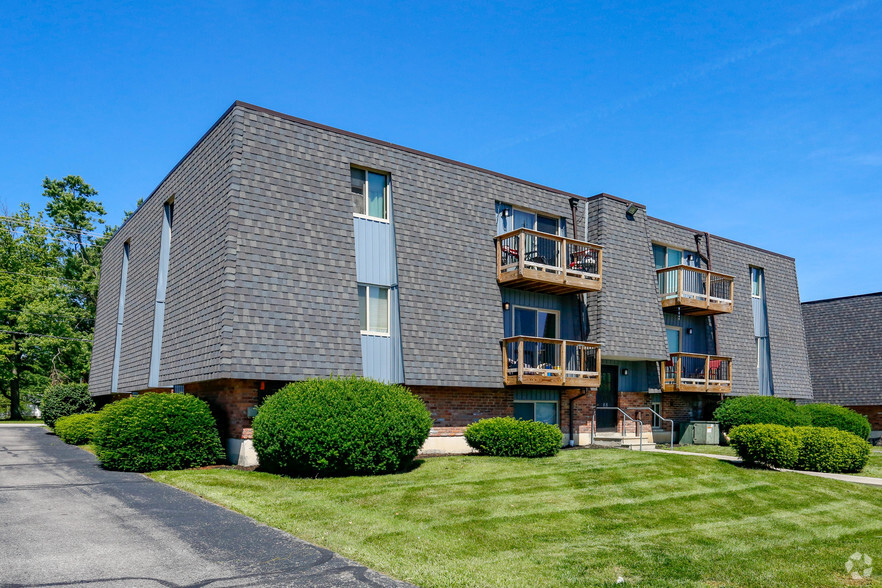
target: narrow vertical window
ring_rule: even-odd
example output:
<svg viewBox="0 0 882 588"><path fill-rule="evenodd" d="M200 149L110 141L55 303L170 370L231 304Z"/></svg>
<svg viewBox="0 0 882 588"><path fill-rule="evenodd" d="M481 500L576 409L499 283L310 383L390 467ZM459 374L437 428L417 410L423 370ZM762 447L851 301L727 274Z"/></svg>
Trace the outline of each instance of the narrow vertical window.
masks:
<svg viewBox="0 0 882 588"><path fill-rule="evenodd" d="M163 331L170 248L174 204L171 200L164 205L162 220L162 225L155 305L152 348L148 382L148 387L159 387L159 373Z"/></svg>
<svg viewBox="0 0 882 588"><path fill-rule="evenodd" d="M124 245L121 273L121 277L118 304L118 311L114 354L112 368L111 393L116 393L118 390L118 380L121 349L121 343L124 315L124 311L130 246L128 241Z"/></svg>

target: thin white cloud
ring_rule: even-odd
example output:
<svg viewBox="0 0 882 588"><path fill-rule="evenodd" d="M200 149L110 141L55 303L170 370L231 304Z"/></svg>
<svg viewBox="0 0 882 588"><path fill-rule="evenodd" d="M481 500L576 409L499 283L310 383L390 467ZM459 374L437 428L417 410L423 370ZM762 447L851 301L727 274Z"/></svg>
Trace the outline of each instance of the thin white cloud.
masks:
<svg viewBox="0 0 882 588"><path fill-rule="evenodd" d="M602 119L666 92L673 90L688 83L735 64L753 58L785 43L791 39L818 27L836 20L847 14L860 10L871 4L875 0L859 0L804 21L788 29L776 37L742 48L714 61L700 65L671 78L652 85L645 89L604 108L579 113L557 124L547 126L529 133L500 142L482 151L486 153L498 151L536 140L584 125L591 120Z"/></svg>

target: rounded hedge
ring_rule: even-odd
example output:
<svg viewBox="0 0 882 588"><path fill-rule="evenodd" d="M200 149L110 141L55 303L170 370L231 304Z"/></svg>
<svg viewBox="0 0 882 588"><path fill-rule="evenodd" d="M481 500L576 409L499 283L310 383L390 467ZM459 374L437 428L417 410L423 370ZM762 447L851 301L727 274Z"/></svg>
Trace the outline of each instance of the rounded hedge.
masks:
<svg viewBox="0 0 882 588"><path fill-rule="evenodd" d="M110 469L140 472L167 469L181 469L214 464L225 458L214 418L205 402L193 396L184 394L151 393L118 401L104 407L99 414L94 430L93 443L97 457L103 466Z"/></svg>
<svg viewBox="0 0 882 588"><path fill-rule="evenodd" d="M870 446L865 440L849 432L830 427L798 427L794 429L800 441L799 458L795 466L796 469L834 473L855 473L862 470L870 457Z"/></svg>
<svg viewBox="0 0 882 588"><path fill-rule="evenodd" d="M266 399L253 422L253 443L263 470L295 476L325 476L385 474L400 470L411 462L428 436L432 425L432 417L420 398L402 386L385 384L367 379L352 377L340 379L314 379L290 384Z"/></svg>
<svg viewBox="0 0 882 588"><path fill-rule="evenodd" d="M786 399L769 396L745 396L729 398L714 411L714 419L719 421L724 430L743 425L752 424L776 424L790 427L810 425L809 417L794 403Z"/></svg>
<svg viewBox="0 0 882 588"><path fill-rule="evenodd" d="M762 464L778 468L793 468L798 462L800 455L800 437L793 428L774 424L749 424L734 427L730 433L730 444L742 460L749 463Z"/></svg>
<svg viewBox="0 0 882 588"><path fill-rule="evenodd" d="M852 433L864 440L868 439L871 431L871 427L868 418L846 407L825 403L801 405L800 410L808 416L811 426L818 427L831 427Z"/></svg>
<svg viewBox="0 0 882 588"><path fill-rule="evenodd" d="M54 432L66 443L76 445L82 445L90 442L93 436L93 430L99 416L98 413L82 413L59 418L55 423Z"/></svg>
<svg viewBox="0 0 882 588"><path fill-rule="evenodd" d="M89 393L87 384L72 383L49 386L44 393L40 406L41 415L44 422L47 426L54 428L56 421L61 417L94 411L95 406L94 401Z"/></svg>
<svg viewBox="0 0 882 588"><path fill-rule="evenodd" d="M482 454L495 456L518 457L549 457L557 454L561 448L562 438L561 430L557 426L535 421L520 420L510 417L497 417L477 421L469 425L465 431L465 438L468 445Z"/></svg>

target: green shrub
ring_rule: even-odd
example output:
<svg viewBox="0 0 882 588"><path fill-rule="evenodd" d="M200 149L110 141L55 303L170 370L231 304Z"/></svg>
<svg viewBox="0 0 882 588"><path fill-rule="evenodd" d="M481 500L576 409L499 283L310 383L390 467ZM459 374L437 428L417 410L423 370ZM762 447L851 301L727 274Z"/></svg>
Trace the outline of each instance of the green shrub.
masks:
<svg viewBox="0 0 882 588"><path fill-rule="evenodd" d="M40 407L44 424L54 428L57 419L66 416L94 411L95 405L89 393L87 384L62 384L48 387L44 394Z"/></svg>
<svg viewBox="0 0 882 588"><path fill-rule="evenodd" d="M411 462L428 436L433 420L421 399L402 386L385 384L367 379L351 377L340 379L314 379L287 385L264 402L253 422L253 443L263 470L297 476L324 476L385 474L400 470Z"/></svg>
<svg viewBox="0 0 882 588"><path fill-rule="evenodd" d="M866 464L870 456L870 446L865 440L849 432L830 427L798 427L794 429L800 441L799 459L795 465L795 469L835 473L855 473L861 471Z"/></svg>
<svg viewBox="0 0 882 588"><path fill-rule="evenodd" d="M727 430L733 427L750 424L774 424L792 427L797 426L808 426L810 422L807 414L801 411L797 405L786 399L768 396L745 396L729 398L714 411L714 419L720 422L723 429Z"/></svg>
<svg viewBox="0 0 882 588"><path fill-rule="evenodd" d="M465 439L469 446L486 455L517 457L546 457L556 455L561 448L562 434L557 426L534 421L519 420L511 417L497 417L477 421L466 428Z"/></svg>
<svg viewBox="0 0 882 588"><path fill-rule="evenodd" d="M127 471L149 471L167 469L181 469L213 464L225 458L215 422L206 403L196 397L184 394L152 393L121 400L105 406L100 413L94 429L93 444L99 461L106 468Z"/></svg>
<svg viewBox="0 0 882 588"><path fill-rule="evenodd" d="M808 416L811 426L818 427L831 427L852 433L864 440L868 439L871 429L870 423L866 417L846 407L823 403L804 405L800 407L801 411Z"/></svg>
<svg viewBox="0 0 882 588"><path fill-rule="evenodd" d="M61 417L55 423L54 432L66 443L76 445L80 445L88 443L92 440L94 427L98 417L98 413L83 413Z"/></svg>
<svg viewBox="0 0 882 588"><path fill-rule="evenodd" d="M795 466L800 456L800 438L793 428L774 424L750 424L734 427L730 433L730 444L744 462L762 464L778 468L791 468Z"/></svg>

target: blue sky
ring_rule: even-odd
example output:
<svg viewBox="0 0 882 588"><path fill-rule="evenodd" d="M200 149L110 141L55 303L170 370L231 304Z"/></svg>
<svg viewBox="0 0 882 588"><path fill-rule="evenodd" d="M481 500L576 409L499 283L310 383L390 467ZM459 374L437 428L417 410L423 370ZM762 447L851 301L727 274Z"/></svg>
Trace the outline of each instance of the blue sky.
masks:
<svg viewBox="0 0 882 588"><path fill-rule="evenodd" d="M221 2L204 3L124 2L5 3L0 28L0 201L10 209L27 200L42 208L41 178L78 174L98 189L113 222L145 196L235 99L241 100L584 195L606 192L647 205L651 215L796 257L803 300L882 291L882 1L839 3L693 2L393 3Z"/></svg>

